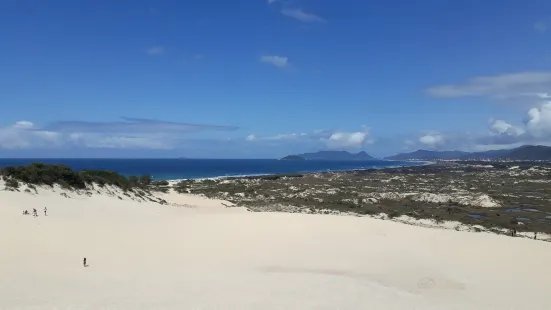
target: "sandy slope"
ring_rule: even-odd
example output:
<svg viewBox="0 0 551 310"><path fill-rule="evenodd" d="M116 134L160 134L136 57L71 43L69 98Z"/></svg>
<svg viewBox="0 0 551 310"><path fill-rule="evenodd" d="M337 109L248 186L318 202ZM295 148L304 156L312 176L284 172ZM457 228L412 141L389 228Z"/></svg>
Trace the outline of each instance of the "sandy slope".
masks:
<svg viewBox="0 0 551 310"><path fill-rule="evenodd" d="M0 191L0 309L112 309L434 309L551 309L551 271L548 266L551 259L551 244L544 242L487 234L429 229L374 219L342 216L274 213L251 213L239 208L225 208L220 202L192 196L163 195L167 201L188 207L165 206L106 195L62 197L58 190L41 190L36 194ZM47 205L50 215L36 218L20 215L23 209L36 207L40 211ZM84 255L88 258L89 268L81 266Z"/></svg>

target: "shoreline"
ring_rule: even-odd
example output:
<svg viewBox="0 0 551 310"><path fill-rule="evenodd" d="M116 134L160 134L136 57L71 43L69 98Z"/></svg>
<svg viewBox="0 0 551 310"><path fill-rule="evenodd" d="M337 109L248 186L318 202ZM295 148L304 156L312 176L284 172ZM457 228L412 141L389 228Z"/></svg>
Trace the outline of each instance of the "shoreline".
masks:
<svg viewBox="0 0 551 310"><path fill-rule="evenodd" d="M379 170L411 167L428 166L438 164L437 162L431 161L405 161L383 160L379 161L398 162L402 162L420 163L417 165L399 165L380 167L367 168L345 169L339 170L341 169L331 170L328 169L324 170L312 171L289 173L270 173L248 174L227 175L208 177L200 177L169 179L154 179L161 181L177 182L189 180L214 180L233 179L244 178L267 177L275 177L295 175L304 175L322 173L342 173L360 171Z"/></svg>
<svg viewBox="0 0 551 310"><path fill-rule="evenodd" d="M16 159L10 158L3 161L0 158L0 169L7 167L27 166L33 163L43 163L48 165L57 164L67 165L72 168L76 172L89 169L95 170L114 171L127 177L135 175L142 175L146 174L151 175L156 181L175 181L193 179L211 179L278 175L291 174L302 174L332 172L355 171L373 169L382 169L396 167L403 167L434 164L434 162L426 161L407 161L387 160L377 159L368 161L309 161L310 164L314 162L314 165L308 165L300 169L302 167L293 167L297 170L286 172L284 171L290 167L269 168L266 170L279 170L284 172L262 172L262 167L257 165L251 169L257 172L247 173L238 172L244 169L233 169L239 171L230 173L216 172L205 175L202 168L205 168L208 174L208 167L202 167L188 170L184 167L179 167L174 170L166 172L159 171L155 172L155 168L151 169L140 169L136 166L126 167L122 167L117 163L122 159L100 159L104 162L113 160L115 162L108 164L97 164L96 159L76 159L72 158L64 159ZM344 168L341 167L328 169L323 167L333 167L342 165L349 166ZM280 160L274 159L270 163L280 162ZM381 167L373 167L372 164L379 165L385 165ZM233 170L229 167L223 167L223 170ZM188 173L192 177L185 177ZM235 160L241 162L247 160ZM182 162L180 159L175 162ZM140 161L144 159L134 159ZM150 159L154 161L158 159Z"/></svg>

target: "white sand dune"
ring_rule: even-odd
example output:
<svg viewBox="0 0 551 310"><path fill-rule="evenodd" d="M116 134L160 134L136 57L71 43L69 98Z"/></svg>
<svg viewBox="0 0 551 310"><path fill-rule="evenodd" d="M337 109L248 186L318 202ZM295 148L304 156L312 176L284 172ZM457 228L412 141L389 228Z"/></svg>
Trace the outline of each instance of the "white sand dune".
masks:
<svg viewBox="0 0 551 310"><path fill-rule="evenodd" d="M251 213L239 208L226 208L218 201L188 195L166 194L164 198L175 205L145 203L104 195L62 197L59 189L54 192L50 190L39 190L39 194L0 191L0 309L302 309L551 309L551 268L551 245L545 242L487 234L423 228L387 221L356 217L275 213ZM39 209L39 217L22 216L22 209ZM87 256L89 267L83 268L82 258ZM49 209L47 218L42 212L44 205Z"/></svg>

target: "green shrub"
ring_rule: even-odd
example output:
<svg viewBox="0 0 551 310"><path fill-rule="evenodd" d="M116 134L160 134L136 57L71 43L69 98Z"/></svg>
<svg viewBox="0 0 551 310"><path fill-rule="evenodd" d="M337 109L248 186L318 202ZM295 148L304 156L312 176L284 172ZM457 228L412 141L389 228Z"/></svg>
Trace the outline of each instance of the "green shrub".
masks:
<svg viewBox="0 0 551 310"><path fill-rule="evenodd" d="M7 180L5 184L7 186L5 187L15 188L19 188L19 182L15 179L11 178Z"/></svg>
<svg viewBox="0 0 551 310"><path fill-rule="evenodd" d="M70 185L64 180L62 179L59 180L58 179L56 183L62 188L65 189L71 189Z"/></svg>
<svg viewBox="0 0 551 310"><path fill-rule="evenodd" d="M394 210L391 211L387 214L390 219L392 219L400 216L401 215L398 211Z"/></svg>
<svg viewBox="0 0 551 310"><path fill-rule="evenodd" d="M168 186L169 184L169 182L165 180L161 180L163 181L157 181L153 182L153 185L160 186Z"/></svg>
<svg viewBox="0 0 551 310"><path fill-rule="evenodd" d="M26 166L11 166L0 169L0 173L7 184L10 182L10 187L15 187L16 182L19 181L29 184L44 185L51 185L58 184L64 188L79 189L85 189L87 185L94 183L101 187L108 185L116 186L124 190L128 190L136 187L144 189L151 185L152 181L152 176L146 175L140 177L132 176L128 178L114 171L92 170L74 171L66 165L54 164L33 163Z"/></svg>

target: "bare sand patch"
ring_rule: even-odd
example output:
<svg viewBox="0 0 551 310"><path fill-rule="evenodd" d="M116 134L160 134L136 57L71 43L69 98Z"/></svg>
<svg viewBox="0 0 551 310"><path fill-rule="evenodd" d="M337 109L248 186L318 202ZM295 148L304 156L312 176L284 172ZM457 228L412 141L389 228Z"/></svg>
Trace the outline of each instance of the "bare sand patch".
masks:
<svg viewBox="0 0 551 310"><path fill-rule="evenodd" d="M146 309L542 309L548 309L551 304L551 274L548 267L551 249L548 243L483 233L473 233L419 227L365 217L276 213L252 213L240 208L225 208L225 202L190 195L158 194L170 204L164 205L104 194L62 196L59 190L40 189L38 193L0 191L0 309ZM22 215L22 211L35 207L40 211L38 218ZM87 257L89 267L82 267L82 257ZM45 205L48 209L47 217L41 211Z"/></svg>

